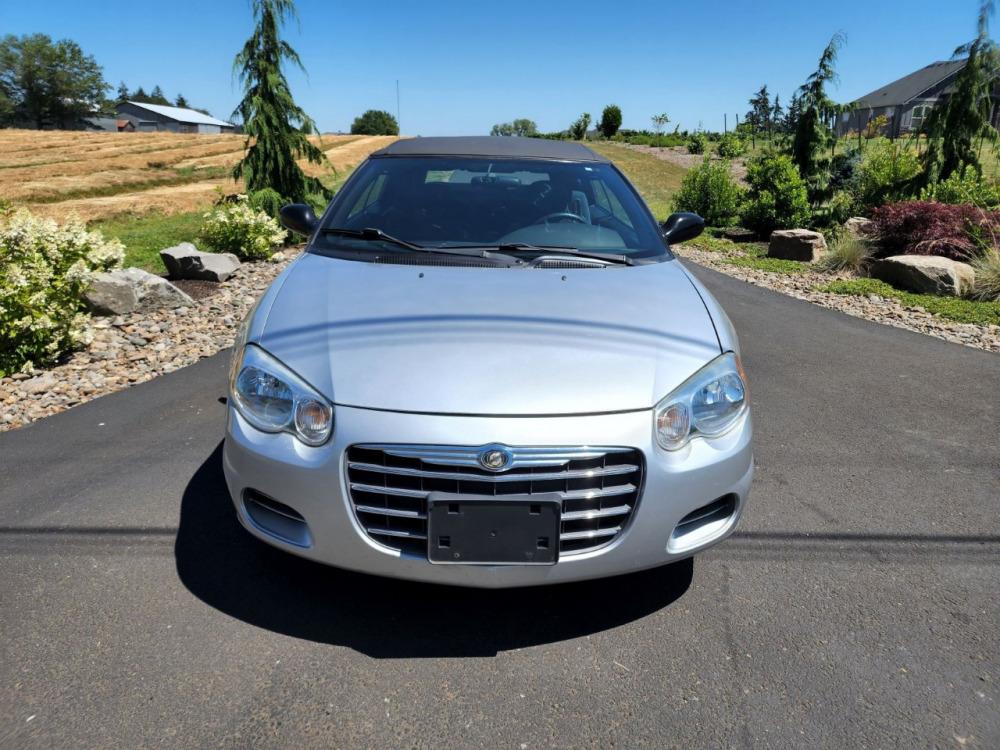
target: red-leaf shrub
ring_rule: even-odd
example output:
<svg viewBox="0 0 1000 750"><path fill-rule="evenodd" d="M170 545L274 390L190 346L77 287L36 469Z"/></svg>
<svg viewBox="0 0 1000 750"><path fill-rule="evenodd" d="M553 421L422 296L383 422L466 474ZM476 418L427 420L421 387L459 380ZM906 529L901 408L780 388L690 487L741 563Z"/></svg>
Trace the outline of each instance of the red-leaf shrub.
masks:
<svg viewBox="0 0 1000 750"><path fill-rule="evenodd" d="M884 205L873 210L872 218L880 246L875 254L879 257L902 254L938 255L965 262L978 254L980 247L976 240L988 240L1000 232L1000 212L992 212L967 204L951 205L928 201L909 201Z"/></svg>

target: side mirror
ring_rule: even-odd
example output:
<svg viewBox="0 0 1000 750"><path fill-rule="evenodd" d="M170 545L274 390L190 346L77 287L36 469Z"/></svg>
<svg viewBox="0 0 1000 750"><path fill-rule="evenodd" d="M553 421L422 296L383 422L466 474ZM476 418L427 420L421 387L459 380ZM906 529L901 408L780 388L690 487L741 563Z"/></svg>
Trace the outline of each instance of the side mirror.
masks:
<svg viewBox="0 0 1000 750"><path fill-rule="evenodd" d="M662 225L663 236L669 244L679 243L691 240L698 236L704 231L705 223L703 218L693 212L678 212L671 215Z"/></svg>
<svg viewBox="0 0 1000 750"><path fill-rule="evenodd" d="M288 229L299 234L308 236L312 234L318 226L319 222L311 206L304 204L291 204L283 206L280 210L280 215L281 223Z"/></svg>

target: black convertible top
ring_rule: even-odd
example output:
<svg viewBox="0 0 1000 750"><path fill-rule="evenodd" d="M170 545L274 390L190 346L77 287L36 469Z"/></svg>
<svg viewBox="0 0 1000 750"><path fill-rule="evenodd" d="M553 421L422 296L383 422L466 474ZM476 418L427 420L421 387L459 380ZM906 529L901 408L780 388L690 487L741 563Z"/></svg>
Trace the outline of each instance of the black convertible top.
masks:
<svg viewBox="0 0 1000 750"><path fill-rule="evenodd" d="M461 137L422 137L402 139L370 155L374 158L420 156L461 156L507 158L524 158L587 162L609 162L610 160L577 142L530 138L495 136L465 136Z"/></svg>

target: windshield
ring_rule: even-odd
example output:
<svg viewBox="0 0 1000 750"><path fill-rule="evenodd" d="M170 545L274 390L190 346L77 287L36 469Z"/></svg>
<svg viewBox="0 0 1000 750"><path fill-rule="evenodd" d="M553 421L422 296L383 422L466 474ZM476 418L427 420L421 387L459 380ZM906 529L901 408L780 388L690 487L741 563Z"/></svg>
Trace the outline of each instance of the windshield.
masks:
<svg viewBox="0 0 1000 750"><path fill-rule="evenodd" d="M427 247L486 247L528 245L549 249L562 247L638 256L662 255L666 252L658 228L632 189L609 163L571 163L530 159L503 160L462 157L395 157L370 159L339 195L323 227L353 230L375 228L389 236ZM360 247L356 239L322 232L318 241L321 247Z"/></svg>

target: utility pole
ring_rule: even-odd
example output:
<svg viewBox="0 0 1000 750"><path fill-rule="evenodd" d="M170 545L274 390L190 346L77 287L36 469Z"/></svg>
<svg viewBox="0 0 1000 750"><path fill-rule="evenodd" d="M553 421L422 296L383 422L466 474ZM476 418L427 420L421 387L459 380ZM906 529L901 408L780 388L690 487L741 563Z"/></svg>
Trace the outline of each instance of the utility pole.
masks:
<svg viewBox="0 0 1000 750"><path fill-rule="evenodd" d="M400 122L400 98L399 85L399 81L397 78L396 83L396 90L397 108L397 126ZM400 131L402 134L401 126Z"/></svg>

